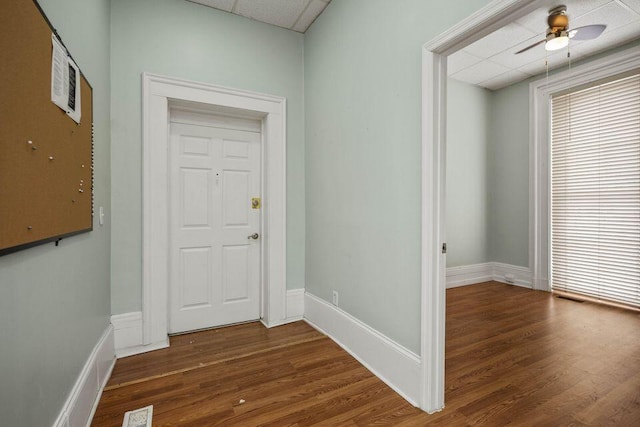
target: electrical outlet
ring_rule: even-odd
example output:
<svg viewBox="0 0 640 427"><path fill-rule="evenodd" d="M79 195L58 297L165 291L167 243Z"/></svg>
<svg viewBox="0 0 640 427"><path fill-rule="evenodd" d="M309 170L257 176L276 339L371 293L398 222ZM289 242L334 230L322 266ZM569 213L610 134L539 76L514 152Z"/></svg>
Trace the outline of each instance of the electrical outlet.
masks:
<svg viewBox="0 0 640 427"><path fill-rule="evenodd" d="M338 292L334 290L332 296L332 302L336 307L339 306L339 296Z"/></svg>

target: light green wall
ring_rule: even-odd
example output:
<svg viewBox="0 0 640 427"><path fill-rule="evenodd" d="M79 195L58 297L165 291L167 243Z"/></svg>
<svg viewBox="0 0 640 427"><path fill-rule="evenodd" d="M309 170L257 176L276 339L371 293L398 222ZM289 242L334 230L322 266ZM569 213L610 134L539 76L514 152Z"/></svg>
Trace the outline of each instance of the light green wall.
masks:
<svg viewBox="0 0 640 427"><path fill-rule="evenodd" d="M110 302L109 279L110 253L109 249L110 233L109 221L101 228L95 218L94 231L64 239L57 248L51 243L0 257L0 426L49 426L53 424L93 348L109 323ZM93 87L93 105L95 129L95 206L105 206L107 214L110 209L110 174L109 169L110 121L109 95L110 91L109 68L109 0L39 0L41 5Z"/></svg>
<svg viewBox="0 0 640 427"><path fill-rule="evenodd" d="M113 222L112 257L112 314L141 310L142 241L141 75L143 71L287 97L287 288L304 288L304 176L303 35L182 0L112 0L112 154Z"/></svg>
<svg viewBox="0 0 640 427"><path fill-rule="evenodd" d="M490 124L491 128L488 155L488 176L489 232L490 261L528 267L529 188L529 81L524 81L492 93L490 116Z"/></svg>
<svg viewBox="0 0 640 427"><path fill-rule="evenodd" d="M333 0L306 34L305 44L306 287L309 292L330 302L332 289L339 291L341 308L397 342L418 353L420 348L420 239L421 68L421 48L423 44L486 4L487 0L437 2L418 0L393 1L383 0Z"/></svg>
<svg viewBox="0 0 640 427"><path fill-rule="evenodd" d="M482 263L490 261L489 253L488 230L489 225L487 195L487 153L490 128L491 94L489 90L454 80L448 78L447 87L447 114L446 213L447 268Z"/></svg>

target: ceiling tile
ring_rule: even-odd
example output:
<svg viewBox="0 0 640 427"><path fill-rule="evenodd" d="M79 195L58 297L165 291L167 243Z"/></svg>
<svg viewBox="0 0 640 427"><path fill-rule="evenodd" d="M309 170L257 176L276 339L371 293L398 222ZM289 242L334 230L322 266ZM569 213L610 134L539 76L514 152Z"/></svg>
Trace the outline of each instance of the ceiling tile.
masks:
<svg viewBox="0 0 640 427"><path fill-rule="evenodd" d="M529 77L529 75L517 70L511 70L507 72L492 78L486 81L481 82L481 86L493 90L497 90L523 80Z"/></svg>
<svg viewBox="0 0 640 427"><path fill-rule="evenodd" d="M636 12L640 14L640 0L615 0L619 3L621 3L625 5Z"/></svg>
<svg viewBox="0 0 640 427"><path fill-rule="evenodd" d="M571 21L571 28L576 28L587 25L598 24L606 24L607 27L600 37L602 37L613 31L617 28L632 22L640 18L640 16L636 13L631 11L615 2L611 2L607 4Z"/></svg>
<svg viewBox="0 0 640 427"><path fill-rule="evenodd" d="M527 40L537 35L535 33L515 23L510 23L496 31L466 47L465 51L481 58L488 58L507 49L513 41Z"/></svg>
<svg viewBox="0 0 640 427"><path fill-rule="evenodd" d="M535 75L543 73L546 71L546 61L548 61L548 65L550 70L564 66L569 64L569 59L567 56L567 52L564 48L551 54L545 58L539 59L517 69L521 72L531 75Z"/></svg>
<svg viewBox="0 0 640 427"><path fill-rule="evenodd" d="M298 20L293 28L296 31L304 33L308 28L322 12L328 4L324 1L320 0L312 0L302 14Z"/></svg>
<svg viewBox="0 0 640 427"><path fill-rule="evenodd" d="M488 60L484 60L450 76L454 79L473 84L477 84L487 80L495 76L509 71L509 68L494 63Z"/></svg>
<svg viewBox="0 0 640 427"><path fill-rule="evenodd" d="M234 12L240 15L256 20L291 29L308 4L309 0L262 0L258 1L252 0L238 0Z"/></svg>
<svg viewBox="0 0 640 427"><path fill-rule="evenodd" d="M464 50L460 50L447 58L447 67L448 75L451 75L460 71L481 61L482 61L482 58L477 57L469 53Z"/></svg>
<svg viewBox="0 0 640 427"><path fill-rule="evenodd" d="M188 1L208 6L228 12L231 12L234 4L236 0L188 0Z"/></svg>

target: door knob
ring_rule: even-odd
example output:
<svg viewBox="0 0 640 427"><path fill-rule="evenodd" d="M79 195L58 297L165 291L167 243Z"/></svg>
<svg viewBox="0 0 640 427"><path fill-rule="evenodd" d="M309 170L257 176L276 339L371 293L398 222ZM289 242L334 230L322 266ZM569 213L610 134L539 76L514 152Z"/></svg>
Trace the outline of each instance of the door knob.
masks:
<svg viewBox="0 0 640 427"><path fill-rule="evenodd" d="M249 236L248 235L248 239L252 239L257 240L259 238L259 234L257 233L255 233L253 234Z"/></svg>

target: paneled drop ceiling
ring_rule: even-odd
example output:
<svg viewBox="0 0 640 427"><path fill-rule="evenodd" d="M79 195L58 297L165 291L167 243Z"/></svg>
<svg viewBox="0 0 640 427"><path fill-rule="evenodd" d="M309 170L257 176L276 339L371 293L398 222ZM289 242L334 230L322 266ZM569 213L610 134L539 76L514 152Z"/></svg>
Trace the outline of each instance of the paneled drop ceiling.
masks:
<svg viewBox="0 0 640 427"><path fill-rule="evenodd" d="M594 24L604 24L608 27L597 39L586 41L571 41L569 47L572 62L607 50L636 39L640 39L640 0L557 0L542 2L542 6L530 14L492 33L448 57L448 75L457 80L494 90L502 88L535 75L545 72L547 60L550 69L568 66L567 48L552 52L546 52L543 44L517 55L514 53L544 38L547 25L548 10L562 4L566 5L571 28Z"/></svg>
<svg viewBox="0 0 640 427"><path fill-rule="evenodd" d="M322 12L331 0L187 0L189 1L211 7L262 22L274 25L299 32L303 34Z"/></svg>

